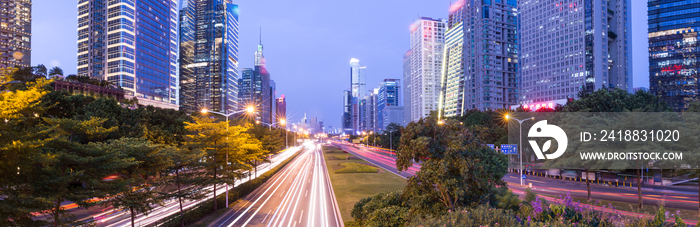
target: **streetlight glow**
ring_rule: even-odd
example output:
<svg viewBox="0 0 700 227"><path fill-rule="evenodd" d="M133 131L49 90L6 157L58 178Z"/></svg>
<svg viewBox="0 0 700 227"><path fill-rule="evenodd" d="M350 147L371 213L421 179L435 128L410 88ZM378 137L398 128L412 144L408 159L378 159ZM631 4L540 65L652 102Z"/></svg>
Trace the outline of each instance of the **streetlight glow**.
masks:
<svg viewBox="0 0 700 227"><path fill-rule="evenodd" d="M201 112L201 113L205 114L208 113L209 110L205 108L206 109L202 109Z"/></svg>
<svg viewBox="0 0 700 227"><path fill-rule="evenodd" d="M246 108L246 112L249 113L253 113L255 110L256 109L252 106L250 106Z"/></svg>
<svg viewBox="0 0 700 227"><path fill-rule="evenodd" d="M281 125L286 125L286 120L285 119L281 119L280 122Z"/></svg>

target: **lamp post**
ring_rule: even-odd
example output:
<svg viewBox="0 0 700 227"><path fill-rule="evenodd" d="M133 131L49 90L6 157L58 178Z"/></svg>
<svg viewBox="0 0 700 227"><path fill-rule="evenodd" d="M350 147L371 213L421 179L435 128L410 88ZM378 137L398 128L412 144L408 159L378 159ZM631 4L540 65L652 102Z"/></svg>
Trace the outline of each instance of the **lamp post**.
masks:
<svg viewBox="0 0 700 227"><path fill-rule="evenodd" d="M393 139L392 134L394 131L395 130L391 130L389 131L390 135L390 151L393 152Z"/></svg>
<svg viewBox="0 0 700 227"><path fill-rule="evenodd" d="M523 185L523 180L522 175L523 177L522 158L522 123L525 121L530 120L534 120L534 117L528 118L522 120L512 117L508 115L505 115L505 119L508 120L511 118L515 120L519 123L519 131L520 135L519 142L520 151L517 153L519 153L520 165L520 184Z"/></svg>
<svg viewBox="0 0 700 227"><path fill-rule="evenodd" d="M202 108L201 113L205 114L210 113L221 115L226 117L226 130L228 133L229 129L229 117L232 115L244 112L251 113L255 111L254 107L250 106L246 108L246 109L229 113L228 114L219 112L211 111L207 109L203 109ZM228 198L228 185L229 184L225 183L226 197L226 208L228 208L228 203L229 205ZM228 153L226 153L225 156L226 162L227 167L228 165ZM227 139L228 141L228 136Z"/></svg>

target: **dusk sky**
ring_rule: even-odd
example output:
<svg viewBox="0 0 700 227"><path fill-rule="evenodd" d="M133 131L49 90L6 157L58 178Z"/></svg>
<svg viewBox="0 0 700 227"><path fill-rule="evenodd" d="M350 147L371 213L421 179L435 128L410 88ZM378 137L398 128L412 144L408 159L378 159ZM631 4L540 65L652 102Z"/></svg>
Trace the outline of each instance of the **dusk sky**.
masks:
<svg viewBox="0 0 700 227"><path fill-rule="evenodd" d="M252 68L255 50L259 40L259 29L262 28L262 38L267 67L277 85L277 95L285 94L287 98L287 114L291 122L298 122L304 114L324 121L325 126L339 127L342 110L342 91L350 88L349 62L351 58L356 58L367 67L367 89L376 88L382 79L402 79L402 56L409 48L409 25L420 16L446 19L450 0L352 0L348 1L328 0L234 0L240 7L239 55L241 68ZM32 19L32 65L43 64L50 68L56 66L62 67L66 75L76 73L77 37L77 1L63 0L33 0ZM634 87L648 87L648 63L646 1L633 0L632 5L632 51Z"/></svg>

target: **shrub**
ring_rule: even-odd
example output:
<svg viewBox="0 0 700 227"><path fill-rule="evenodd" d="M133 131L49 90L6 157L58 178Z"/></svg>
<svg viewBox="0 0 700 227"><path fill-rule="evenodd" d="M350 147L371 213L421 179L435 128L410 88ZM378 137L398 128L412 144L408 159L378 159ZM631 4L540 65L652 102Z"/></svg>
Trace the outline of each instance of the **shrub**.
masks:
<svg viewBox="0 0 700 227"><path fill-rule="evenodd" d="M523 226L520 221L516 217L512 211L490 207L489 205L481 205L473 209L460 209L455 211L451 211L444 215L439 217L430 217L425 219L418 217L414 218L407 226L422 226L426 227L433 226L437 227L464 226L503 226L514 227Z"/></svg>
<svg viewBox="0 0 700 227"><path fill-rule="evenodd" d="M334 171L336 174L341 173L376 173L378 172L377 168L368 165L356 163L342 163L339 165L345 166L345 167Z"/></svg>
<svg viewBox="0 0 700 227"><path fill-rule="evenodd" d="M402 191L395 191L393 192L389 192L379 193L371 197L362 199L354 205L351 215L355 220L358 226L402 226L408 219L409 207L401 197L402 195Z"/></svg>

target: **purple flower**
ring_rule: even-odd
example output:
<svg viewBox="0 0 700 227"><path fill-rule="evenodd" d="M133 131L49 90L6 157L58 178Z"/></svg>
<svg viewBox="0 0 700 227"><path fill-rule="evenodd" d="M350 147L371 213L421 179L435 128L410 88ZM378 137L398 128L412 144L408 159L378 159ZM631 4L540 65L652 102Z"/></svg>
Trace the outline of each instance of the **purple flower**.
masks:
<svg viewBox="0 0 700 227"><path fill-rule="evenodd" d="M543 211L542 202L540 200L538 195L535 200L532 203L532 204L534 211L535 216Z"/></svg>

